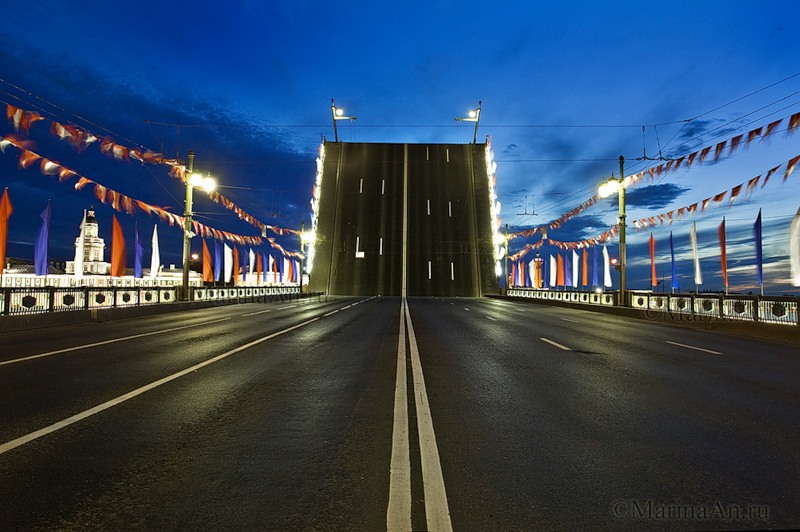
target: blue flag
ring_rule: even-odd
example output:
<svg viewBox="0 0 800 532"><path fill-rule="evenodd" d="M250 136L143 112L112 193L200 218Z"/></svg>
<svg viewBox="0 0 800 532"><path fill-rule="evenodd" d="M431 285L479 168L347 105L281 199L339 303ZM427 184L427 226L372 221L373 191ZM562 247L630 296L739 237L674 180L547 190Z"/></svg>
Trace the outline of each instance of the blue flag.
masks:
<svg viewBox="0 0 800 532"><path fill-rule="evenodd" d="M675 259L674 249L673 242L673 235L671 230L670 235L669 242L670 246L671 264L672 285L672 289L679 289L677 270Z"/></svg>
<svg viewBox="0 0 800 532"><path fill-rule="evenodd" d="M215 282L221 281L223 266L223 254L222 245L219 241L215 241L214 244L215 248L214 267L214 276Z"/></svg>
<svg viewBox="0 0 800 532"><path fill-rule="evenodd" d="M597 267L597 246L593 246L593 265L592 272L593 270L592 279L592 286L595 287L599 286L598 272Z"/></svg>
<svg viewBox="0 0 800 532"><path fill-rule="evenodd" d="M267 254L263 252L261 252L262 260L262 281L266 283L267 281L267 276L269 268L269 264L267 256Z"/></svg>
<svg viewBox="0 0 800 532"><path fill-rule="evenodd" d="M51 203L49 199L47 206L40 216L43 221L34 246L34 269L36 275L47 275L49 270L48 258L49 236L49 228L51 216Z"/></svg>
<svg viewBox="0 0 800 532"><path fill-rule="evenodd" d="M245 248L242 252L243 257L242 262L242 281L246 281L247 277L247 275L249 264L248 266L249 257L248 250Z"/></svg>
<svg viewBox="0 0 800 532"><path fill-rule="evenodd" d="M763 267L762 244L762 227L761 208L759 211L754 227L754 231L756 251L756 278L758 286L763 286Z"/></svg>
<svg viewBox="0 0 800 532"><path fill-rule="evenodd" d="M570 253L565 251L564 258L565 280L565 286L568 287L572 286L573 282L572 281L572 269L570 261Z"/></svg>
<svg viewBox="0 0 800 532"><path fill-rule="evenodd" d="M135 223L135 245L134 268L134 278L142 278L143 274L142 263L143 247L141 243L139 234L138 229L138 223Z"/></svg>

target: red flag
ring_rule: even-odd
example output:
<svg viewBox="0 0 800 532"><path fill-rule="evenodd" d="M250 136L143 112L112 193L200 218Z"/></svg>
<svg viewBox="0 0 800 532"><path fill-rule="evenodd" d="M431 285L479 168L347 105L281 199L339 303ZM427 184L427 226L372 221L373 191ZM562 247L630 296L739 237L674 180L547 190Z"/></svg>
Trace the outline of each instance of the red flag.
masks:
<svg viewBox="0 0 800 532"><path fill-rule="evenodd" d="M563 257L559 254L557 254L557 286L565 286L565 277Z"/></svg>
<svg viewBox="0 0 800 532"><path fill-rule="evenodd" d="M233 246L233 285L235 286L239 279L239 261L238 250L236 246Z"/></svg>
<svg viewBox="0 0 800 532"><path fill-rule="evenodd" d="M721 254L720 258L721 262L721 269L722 273L723 283L726 289L728 288L727 262L726 251L725 218L724 217L719 227L718 231L720 243Z"/></svg>
<svg viewBox="0 0 800 532"><path fill-rule="evenodd" d="M263 269L262 254L260 253L256 253L256 266L257 284L260 284L262 280Z"/></svg>
<svg viewBox="0 0 800 532"><path fill-rule="evenodd" d="M588 286L588 252L586 247L582 251L582 286Z"/></svg>
<svg viewBox="0 0 800 532"><path fill-rule="evenodd" d="M111 277L121 277L125 275L126 261L126 253L125 242L122 229L115 215L112 215L113 220L112 227L112 249L111 272Z"/></svg>
<svg viewBox="0 0 800 532"><path fill-rule="evenodd" d="M8 194L8 189L7 186L4 190L0 204L0 275L4 270L5 266L7 238L8 224L8 220L13 211L13 207Z"/></svg>
<svg viewBox="0 0 800 532"><path fill-rule="evenodd" d="M794 171L795 167L800 159L800 154L792 159L787 163L787 168L784 175L783 180L785 182L791 174Z"/></svg>
<svg viewBox="0 0 800 532"><path fill-rule="evenodd" d="M651 273L651 286L655 287L658 284L656 272L655 257L655 242L652 231L650 237L649 246L650 244Z"/></svg>
<svg viewBox="0 0 800 532"><path fill-rule="evenodd" d="M202 239L203 253L203 261L202 278L204 282L214 282L214 275L211 258L210 252L207 246L205 239Z"/></svg>

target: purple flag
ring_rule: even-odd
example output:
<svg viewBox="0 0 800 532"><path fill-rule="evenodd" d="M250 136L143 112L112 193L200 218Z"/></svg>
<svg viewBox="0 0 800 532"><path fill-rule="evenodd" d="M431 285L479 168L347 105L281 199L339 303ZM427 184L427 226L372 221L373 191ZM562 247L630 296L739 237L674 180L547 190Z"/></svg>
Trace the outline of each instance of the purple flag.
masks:
<svg viewBox="0 0 800 532"><path fill-rule="evenodd" d="M215 282L221 281L223 266L223 254L222 245L219 241L215 241L214 244L215 249L214 266L214 276Z"/></svg>
<svg viewBox="0 0 800 532"><path fill-rule="evenodd" d="M134 278L142 278L143 274L142 263L143 247L141 243L139 234L138 229L138 223L135 223L135 242L134 271Z"/></svg>
<svg viewBox="0 0 800 532"><path fill-rule="evenodd" d="M762 244L762 227L761 208L759 211L754 227L754 231L756 250L756 278L758 286L763 286L763 267Z"/></svg>
<svg viewBox="0 0 800 532"><path fill-rule="evenodd" d="M564 258L565 280L565 287L569 287L573 285L572 278L572 269L570 261L570 253L565 251Z"/></svg>
<svg viewBox="0 0 800 532"><path fill-rule="evenodd" d="M249 256L247 249L244 249L242 253L243 258L242 261L242 281L246 281L247 277Z"/></svg>
<svg viewBox="0 0 800 532"><path fill-rule="evenodd" d="M262 277L263 275L262 281L266 283L267 281L267 276L269 268L269 262L267 257L267 253L261 252L262 260Z"/></svg>
<svg viewBox="0 0 800 532"><path fill-rule="evenodd" d="M51 216L51 203L49 199L47 206L40 216L43 221L34 246L34 267L36 275L47 275L49 270L48 257L49 235L49 228Z"/></svg>
<svg viewBox="0 0 800 532"><path fill-rule="evenodd" d="M599 286L598 274L597 267L597 246L593 246L593 265L592 272L593 270L592 279L592 286L595 287Z"/></svg>

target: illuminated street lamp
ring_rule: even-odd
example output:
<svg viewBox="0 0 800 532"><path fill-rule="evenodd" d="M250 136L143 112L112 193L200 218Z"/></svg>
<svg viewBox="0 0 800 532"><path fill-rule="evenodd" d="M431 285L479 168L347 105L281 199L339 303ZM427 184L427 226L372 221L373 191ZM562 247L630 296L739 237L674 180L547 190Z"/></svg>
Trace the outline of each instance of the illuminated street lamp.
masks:
<svg viewBox="0 0 800 532"><path fill-rule="evenodd" d="M619 260L620 282L620 306L627 306L626 291L626 221L625 198L625 191L626 185L624 181L624 158L621 154L619 158L619 164L620 170L618 178L614 178L613 173L611 178L603 182L598 189L598 196L602 198L606 198L618 192L619 204Z"/></svg>
<svg viewBox="0 0 800 532"><path fill-rule="evenodd" d="M474 133L473 143L476 143L477 139L477 134L480 117L481 109L481 102L480 100L476 109L469 110L467 117L454 118L458 122L475 122L475 126Z"/></svg>
<svg viewBox="0 0 800 532"><path fill-rule="evenodd" d="M338 138L337 121L342 120L347 120L354 121L358 118L354 116L345 116L343 108L336 108L333 97L331 100L331 108L333 124L334 131L335 137L335 142L338 142Z"/></svg>
<svg viewBox="0 0 800 532"><path fill-rule="evenodd" d="M182 277L183 299L189 300L189 269L191 257L191 238L194 236L192 222L193 188L201 188L210 194L216 188L216 182L212 177L202 175L193 171L194 152L191 149L188 154L188 163L186 176L184 180L185 184L184 239Z"/></svg>

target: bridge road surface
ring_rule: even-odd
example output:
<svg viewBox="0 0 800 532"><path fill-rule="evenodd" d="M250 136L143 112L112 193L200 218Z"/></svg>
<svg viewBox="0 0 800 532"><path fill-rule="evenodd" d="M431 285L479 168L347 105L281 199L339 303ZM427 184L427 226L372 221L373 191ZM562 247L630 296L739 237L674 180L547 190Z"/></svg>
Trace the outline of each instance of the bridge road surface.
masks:
<svg viewBox="0 0 800 532"><path fill-rule="evenodd" d="M401 318L402 299L357 297L302 302L247 304L0 336L0 530L220 530L382 530L399 521L416 530L451 526L454 530L695 529L797 528L800 524L800 361L798 347L569 309L502 300L409 298L410 324ZM409 490L408 507L389 503L390 483L395 496ZM434 460L429 437L420 443L418 427L433 428ZM410 488L403 481L402 454L404 432ZM436 465L441 472L443 500L437 498ZM425 381L421 387L414 360L418 360Z"/></svg>

